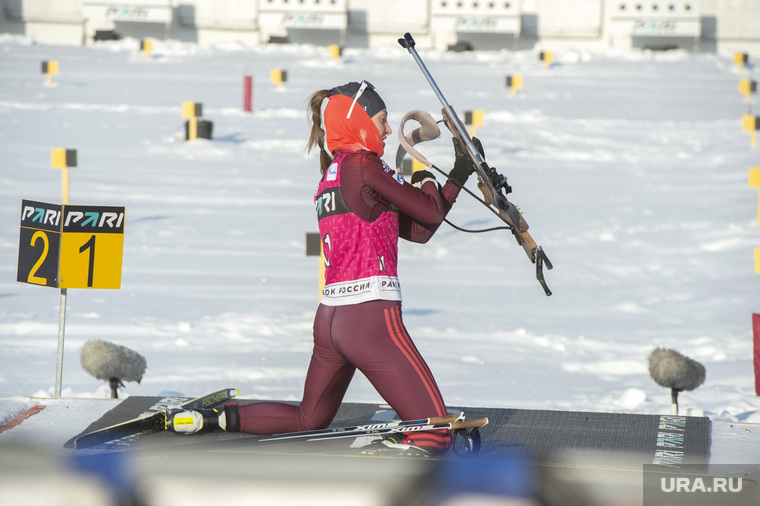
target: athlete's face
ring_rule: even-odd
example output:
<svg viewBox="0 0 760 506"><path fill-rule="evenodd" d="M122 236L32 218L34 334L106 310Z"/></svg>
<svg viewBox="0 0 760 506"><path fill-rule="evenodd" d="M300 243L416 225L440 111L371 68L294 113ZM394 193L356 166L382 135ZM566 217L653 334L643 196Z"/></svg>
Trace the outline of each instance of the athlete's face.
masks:
<svg viewBox="0 0 760 506"><path fill-rule="evenodd" d="M387 110L382 110L375 115L371 118L378 130L381 135L383 140L392 133L392 131L387 119Z"/></svg>

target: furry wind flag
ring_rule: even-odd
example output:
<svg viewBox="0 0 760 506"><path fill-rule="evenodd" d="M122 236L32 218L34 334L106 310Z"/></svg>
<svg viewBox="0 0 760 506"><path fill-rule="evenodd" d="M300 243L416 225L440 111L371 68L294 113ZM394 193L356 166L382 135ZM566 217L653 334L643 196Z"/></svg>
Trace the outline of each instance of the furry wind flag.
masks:
<svg viewBox="0 0 760 506"><path fill-rule="evenodd" d="M126 381L140 382L146 369L146 361L144 357L131 349L102 340L90 340L83 345L80 354L81 366L91 375L98 379L108 381L111 387L112 398L118 398L117 389Z"/></svg>

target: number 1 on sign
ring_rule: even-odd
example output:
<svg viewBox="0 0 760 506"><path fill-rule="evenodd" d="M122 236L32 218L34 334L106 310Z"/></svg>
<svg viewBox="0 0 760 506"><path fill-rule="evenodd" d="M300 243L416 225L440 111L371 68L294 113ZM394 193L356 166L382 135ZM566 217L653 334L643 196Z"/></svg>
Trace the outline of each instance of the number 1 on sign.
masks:
<svg viewBox="0 0 760 506"><path fill-rule="evenodd" d="M79 248L79 252L82 253L89 250L88 275L87 286L92 288L93 284L94 273L95 253L95 246L96 236L92 235L90 239L82 246Z"/></svg>
<svg viewBox="0 0 760 506"><path fill-rule="evenodd" d="M120 255L123 248L123 234L111 233L69 233L63 232L61 248L60 288L119 288L120 284L122 260Z"/></svg>

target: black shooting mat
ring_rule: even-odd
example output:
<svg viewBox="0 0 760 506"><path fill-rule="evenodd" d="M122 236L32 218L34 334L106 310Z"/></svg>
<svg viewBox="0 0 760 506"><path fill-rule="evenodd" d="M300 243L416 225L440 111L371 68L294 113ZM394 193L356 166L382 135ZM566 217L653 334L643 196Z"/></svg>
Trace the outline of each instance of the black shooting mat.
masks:
<svg viewBox="0 0 760 506"><path fill-rule="evenodd" d="M639 468L643 464L656 463L676 468L683 464L707 464L709 447L709 419L701 417L490 408L450 407L449 412L464 411L468 419L489 417L489 425L479 430L482 445L479 455L490 456L521 454L539 463L598 467ZM186 447L195 451L217 451L243 453L289 453L323 455L349 455L368 454L366 449L350 447L358 442L353 438L316 441L258 442L261 437L244 434L219 432L199 435L180 435L169 432L152 432L107 443L95 448L117 450L173 448ZM166 406L188 400L184 398L141 397L131 396L84 429L82 434L141 416L146 413L164 410ZM330 427L337 427L395 420L395 414L388 406L368 403L343 403ZM454 448L464 449L464 439L459 435ZM255 400L236 399L237 404L260 402Z"/></svg>

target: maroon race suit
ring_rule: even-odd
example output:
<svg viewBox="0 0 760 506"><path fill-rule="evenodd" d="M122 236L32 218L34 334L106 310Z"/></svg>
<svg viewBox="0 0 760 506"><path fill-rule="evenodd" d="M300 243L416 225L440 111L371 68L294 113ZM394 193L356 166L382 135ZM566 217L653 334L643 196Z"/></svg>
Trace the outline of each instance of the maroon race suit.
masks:
<svg viewBox="0 0 760 506"><path fill-rule="evenodd" d="M266 434L311 430L326 427L333 419L357 368L366 377L401 419L410 420L446 415L445 404L432 373L411 339L402 321L401 301L379 299L347 305L327 305L320 302L314 321L314 348L306 378L302 401L298 406L282 403L264 402L240 406L240 431L249 433ZM340 157L340 189L348 212L370 224L390 210L398 213L398 233L401 238L424 244L431 238L455 202L460 187L448 181L441 189L430 179L419 188L404 181L373 152L362 150L355 152L335 152L336 160ZM446 431L407 434L406 442L434 451L449 448L452 434Z"/></svg>

